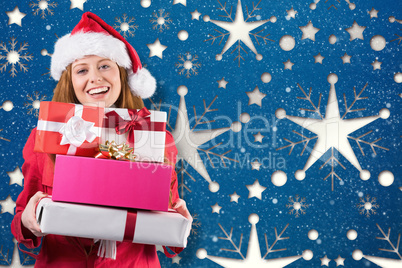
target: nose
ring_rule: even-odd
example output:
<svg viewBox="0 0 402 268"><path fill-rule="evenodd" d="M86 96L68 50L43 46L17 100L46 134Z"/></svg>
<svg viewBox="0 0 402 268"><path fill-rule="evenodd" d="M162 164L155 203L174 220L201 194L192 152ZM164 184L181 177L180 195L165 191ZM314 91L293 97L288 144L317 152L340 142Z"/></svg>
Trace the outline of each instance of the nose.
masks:
<svg viewBox="0 0 402 268"><path fill-rule="evenodd" d="M91 78L91 83L97 83L102 81L103 80L102 76L98 70L97 69L93 71Z"/></svg>

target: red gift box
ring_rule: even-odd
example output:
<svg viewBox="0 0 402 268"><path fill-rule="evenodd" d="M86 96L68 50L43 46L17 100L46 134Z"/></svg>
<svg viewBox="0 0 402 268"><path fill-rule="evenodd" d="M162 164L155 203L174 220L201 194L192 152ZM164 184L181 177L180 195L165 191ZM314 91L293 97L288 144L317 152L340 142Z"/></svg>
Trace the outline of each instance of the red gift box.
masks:
<svg viewBox="0 0 402 268"><path fill-rule="evenodd" d="M104 108L85 106L79 104L50 102L40 102L40 108L37 129L34 151L55 154L63 154L83 156L94 156L98 151L102 122L104 114Z"/></svg>

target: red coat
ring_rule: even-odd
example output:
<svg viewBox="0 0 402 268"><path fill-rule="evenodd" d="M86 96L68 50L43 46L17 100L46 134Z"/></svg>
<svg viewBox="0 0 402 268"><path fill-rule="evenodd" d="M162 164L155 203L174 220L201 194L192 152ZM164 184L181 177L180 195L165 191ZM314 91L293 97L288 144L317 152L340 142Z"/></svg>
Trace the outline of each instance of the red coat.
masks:
<svg viewBox="0 0 402 268"><path fill-rule="evenodd" d="M94 244L92 239L62 236L49 234L41 238L37 237L22 225L21 218L22 213L26 205L30 199L38 190L52 195L53 173L54 169L53 164L48 155L43 153L38 153L33 151L36 132L36 127L31 133L22 153L25 161L22 167L22 172L24 176L24 189L20 194L16 202L16 212L11 225L11 230L17 241L23 244L29 248L34 248L39 246L42 240L42 246L36 261L35 267L57 268L72 267L76 268L93 267L160 267L155 246L125 242L117 242L117 260L105 259L97 257L98 243ZM170 163L175 163L177 152L172 135L167 131L165 153ZM177 187L177 177L173 168L171 182L171 197L172 203L176 202L179 197ZM177 253L181 252L182 248L172 248Z"/></svg>

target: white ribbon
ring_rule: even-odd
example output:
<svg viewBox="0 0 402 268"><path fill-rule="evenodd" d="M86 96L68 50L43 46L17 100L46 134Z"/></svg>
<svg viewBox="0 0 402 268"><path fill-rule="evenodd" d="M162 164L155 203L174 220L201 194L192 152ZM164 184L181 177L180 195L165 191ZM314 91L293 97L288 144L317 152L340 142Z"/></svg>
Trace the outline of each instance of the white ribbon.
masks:
<svg viewBox="0 0 402 268"><path fill-rule="evenodd" d="M116 242L117 241L107 240L94 239L94 243L100 241L100 243L97 255L102 258L109 258L115 260L116 260L117 249Z"/></svg>
<svg viewBox="0 0 402 268"><path fill-rule="evenodd" d="M82 117L76 116L72 116L68 121L59 131L60 134L62 134L62 139L59 145L64 145L68 144L72 145L76 147L80 147L85 141L91 142L97 137L96 133L92 132L92 128L95 123L86 121L81 118Z"/></svg>
<svg viewBox="0 0 402 268"><path fill-rule="evenodd" d="M76 104L75 107L75 115L67 121L67 123L56 122L50 121L38 120L37 130L56 132L62 133L62 139L60 145L70 144L67 154L70 155L75 155L77 148L82 145L85 141L92 142L95 138L100 136L100 127L94 127L95 123L83 120L82 118L83 110L83 106Z"/></svg>

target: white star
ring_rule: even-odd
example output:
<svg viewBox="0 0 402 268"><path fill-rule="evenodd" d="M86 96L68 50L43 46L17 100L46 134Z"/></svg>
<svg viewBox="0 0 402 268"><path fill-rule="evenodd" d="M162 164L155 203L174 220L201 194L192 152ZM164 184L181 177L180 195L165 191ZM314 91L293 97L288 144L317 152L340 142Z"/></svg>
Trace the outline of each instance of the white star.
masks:
<svg viewBox="0 0 402 268"><path fill-rule="evenodd" d="M84 9L84 3L86 3L86 0L70 0L71 2L70 9L78 8L79 9L83 11Z"/></svg>
<svg viewBox="0 0 402 268"><path fill-rule="evenodd" d="M285 116L286 118L319 136L302 171L305 172L310 167L328 151L332 148L336 149L343 156L357 169L361 172L363 171L355 154L348 140L348 135L361 128L380 118L380 115L366 117L347 119L341 118L336 94L335 85L338 79L338 78L335 74L331 74L328 78L328 81L331 85L326 108L324 119L321 114L321 119L308 118L293 116ZM363 176L363 172L359 175Z"/></svg>
<svg viewBox="0 0 402 268"><path fill-rule="evenodd" d="M238 203L238 199L240 198L239 194L238 196L236 192L232 193L234 194L229 195L231 199L230 202L234 202Z"/></svg>
<svg viewBox="0 0 402 268"><path fill-rule="evenodd" d="M315 63L319 63L322 64L322 62L325 57L323 57L319 52L318 54L314 56L315 60Z"/></svg>
<svg viewBox="0 0 402 268"><path fill-rule="evenodd" d="M5 213L6 212L10 213L10 214L14 215L14 209L16 206L15 202L11 199L10 195L4 200L0 200L1 210L1 214Z"/></svg>
<svg viewBox="0 0 402 268"><path fill-rule="evenodd" d="M261 107L262 103L262 99L267 95L265 94L260 92L257 85L257 87L251 92L246 92L247 96L248 94L249 100L248 105L256 104Z"/></svg>
<svg viewBox="0 0 402 268"><path fill-rule="evenodd" d="M162 253L164 253L164 250L162 245L156 245L156 251L158 251Z"/></svg>
<svg viewBox="0 0 402 268"><path fill-rule="evenodd" d="M242 42L251 50L257 55L260 55L259 59L262 59L262 57L257 51L250 37L250 32L268 22L270 20L262 20L250 22L245 22L241 2L241 0L238 1L236 12L235 19L230 22L225 21L209 20L213 23L231 33L226 42L222 51L218 56L222 56L230 47L238 41Z"/></svg>
<svg viewBox="0 0 402 268"><path fill-rule="evenodd" d="M350 63L351 56L346 53L345 52L344 56L341 57L342 61L343 59L343 64L348 63Z"/></svg>
<svg viewBox="0 0 402 268"><path fill-rule="evenodd" d="M248 198L256 197L257 198L261 200L262 196L262 192L265 191L266 187L261 186L258 181L258 179L256 179L254 183L251 185L246 185L249 191L249 195Z"/></svg>
<svg viewBox="0 0 402 268"><path fill-rule="evenodd" d="M185 6L186 6L186 0L174 0L173 3L173 5L177 4L181 4Z"/></svg>
<svg viewBox="0 0 402 268"><path fill-rule="evenodd" d="M326 255L322 258L320 258L321 262L321 266L325 266L323 265L328 266L329 266L329 262L332 261L326 257L328 256Z"/></svg>
<svg viewBox="0 0 402 268"><path fill-rule="evenodd" d="M23 181L24 177L19 167L16 167L14 171L10 172L7 172L7 173L10 178L10 180L9 185L16 184L23 186L22 183L22 179Z"/></svg>
<svg viewBox="0 0 402 268"><path fill-rule="evenodd" d="M216 205L211 206L212 210L212 213L215 213L220 214L220 210L223 208L217 204L219 203L214 204Z"/></svg>
<svg viewBox="0 0 402 268"><path fill-rule="evenodd" d="M377 70L377 69L381 70L381 66L382 62L380 62L376 59L373 63L370 64L373 66L373 70Z"/></svg>
<svg viewBox="0 0 402 268"><path fill-rule="evenodd" d="M256 159L254 162L251 162L252 170L257 169L255 170L260 170L260 166L263 164L259 163Z"/></svg>
<svg viewBox="0 0 402 268"><path fill-rule="evenodd" d="M207 129L200 131L196 131L190 128L187 109L186 107L185 96L189 90L185 86L180 86L181 90L177 90L180 96L180 100L175 127L172 133L178 152L177 161L181 160L185 161L205 179L209 184L209 190L216 193L219 189L219 183L212 181L198 152L198 147L209 141L230 130L237 131L241 129L235 128L236 122L229 127L216 129Z"/></svg>
<svg viewBox="0 0 402 268"><path fill-rule="evenodd" d="M369 12L368 10L368 14L370 14L370 18L378 18L378 15L377 15L379 11L374 9L373 7Z"/></svg>
<svg viewBox="0 0 402 268"><path fill-rule="evenodd" d="M352 27L345 29L350 35L350 41L354 40L355 39L359 39L364 40L363 33L366 27L364 26L359 26L355 20L352 26Z"/></svg>
<svg viewBox="0 0 402 268"><path fill-rule="evenodd" d="M262 139L266 136L263 136L259 131L257 134L253 135L255 139L254 142L258 142L262 143Z"/></svg>
<svg viewBox="0 0 402 268"><path fill-rule="evenodd" d="M20 12L18 6L16 6L13 11L10 11L6 12L6 13L9 18L9 20L8 25L15 24L22 26L21 23L22 18L23 18L27 15L25 14Z"/></svg>
<svg viewBox="0 0 402 268"><path fill-rule="evenodd" d="M192 12L190 12L192 16L192 20L199 20L199 18L201 14L202 13L200 13L196 10Z"/></svg>
<svg viewBox="0 0 402 268"><path fill-rule="evenodd" d="M183 259L181 257L177 255L178 256L173 257L172 260L172 265L173 263L180 264L180 260Z"/></svg>
<svg viewBox="0 0 402 268"><path fill-rule="evenodd" d="M217 81L219 84L219 88L225 88L226 90L226 86L228 82L224 80L224 78L222 78L222 79Z"/></svg>
<svg viewBox="0 0 402 268"><path fill-rule="evenodd" d="M298 12L294 10L293 7L289 10L287 10L288 17L291 18L295 18L295 16L297 13Z"/></svg>
<svg viewBox="0 0 402 268"><path fill-rule="evenodd" d="M315 41L315 34L320 30L319 28L315 28L311 22L310 20L309 23L305 26L303 26L299 27L302 32L303 32L302 39L307 39L307 38L312 40Z"/></svg>
<svg viewBox="0 0 402 268"><path fill-rule="evenodd" d="M335 261L337 265L335 266L340 266L340 265L344 266L344 262L345 258L343 258L339 255L337 259L334 259L334 261Z"/></svg>
<svg viewBox="0 0 402 268"><path fill-rule="evenodd" d="M289 58L288 61L284 62L283 61L285 71L287 69L292 70L292 66L295 64L291 62Z"/></svg>
<svg viewBox="0 0 402 268"><path fill-rule="evenodd" d="M168 47L163 45L162 45L159 40L159 38L157 38L155 42L151 44L147 44L147 45L150 50L149 57L157 56L158 57L162 59L163 55L163 51Z"/></svg>

